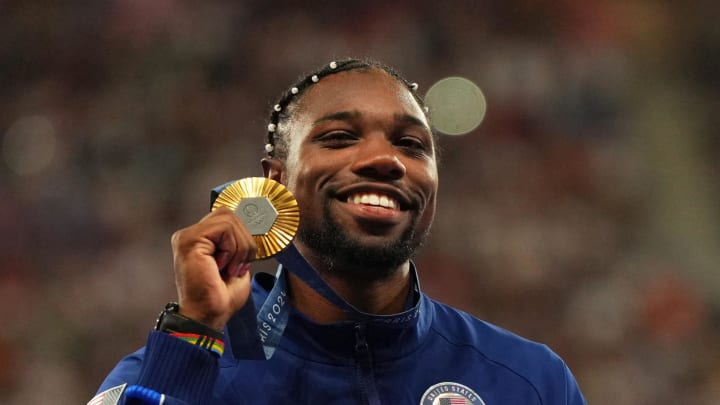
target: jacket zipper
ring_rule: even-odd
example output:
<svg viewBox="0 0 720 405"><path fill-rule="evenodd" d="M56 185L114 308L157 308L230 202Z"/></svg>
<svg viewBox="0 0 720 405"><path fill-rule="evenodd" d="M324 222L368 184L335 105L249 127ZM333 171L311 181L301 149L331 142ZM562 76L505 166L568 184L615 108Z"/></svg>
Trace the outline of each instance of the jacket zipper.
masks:
<svg viewBox="0 0 720 405"><path fill-rule="evenodd" d="M355 324L355 336L356 340L355 344L356 372L360 389L361 403L364 405L381 405L375 382L372 365L372 361L368 345L365 336L365 324Z"/></svg>

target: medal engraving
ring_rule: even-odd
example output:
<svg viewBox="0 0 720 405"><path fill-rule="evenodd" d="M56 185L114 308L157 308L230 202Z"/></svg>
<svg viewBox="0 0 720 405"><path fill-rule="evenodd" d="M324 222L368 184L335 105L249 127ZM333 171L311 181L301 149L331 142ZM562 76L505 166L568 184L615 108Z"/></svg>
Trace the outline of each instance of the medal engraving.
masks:
<svg viewBox="0 0 720 405"><path fill-rule="evenodd" d="M281 184L269 178L257 177L252 177L239 180L231 184L222 191L213 204L212 209L220 207L226 207L232 210L243 222L255 240L258 248L255 259L263 259L273 256L289 245L296 234L299 223L299 211L297 203L292 194Z"/></svg>
<svg viewBox="0 0 720 405"><path fill-rule="evenodd" d="M268 233L277 218L277 212L267 198L263 197L249 197L241 200L235 212L243 221L249 231L253 236L260 235L264 235Z"/></svg>

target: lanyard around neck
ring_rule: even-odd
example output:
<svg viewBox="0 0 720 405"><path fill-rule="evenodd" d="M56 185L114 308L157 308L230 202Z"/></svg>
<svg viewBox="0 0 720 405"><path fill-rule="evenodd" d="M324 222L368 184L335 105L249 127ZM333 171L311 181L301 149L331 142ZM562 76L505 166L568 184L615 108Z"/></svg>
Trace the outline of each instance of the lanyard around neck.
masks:
<svg viewBox="0 0 720 405"><path fill-rule="evenodd" d="M419 313L419 304L413 299L404 311L394 315L377 315L363 312L349 303L334 291L311 266L299 252L294 244L290 244L287 248L274 257L282 264L278 270L276 282L257 314L257 326L258 334L266 359L271 357L278 345L287 325L291 311L288 298L287 279L286 271L293 273L320 295L347 314L349 319L358 323L373 324L396 328L405 328L416 319ZM411 297L416 297L419 293L419 284L415 268L411 265Z"/></svg>

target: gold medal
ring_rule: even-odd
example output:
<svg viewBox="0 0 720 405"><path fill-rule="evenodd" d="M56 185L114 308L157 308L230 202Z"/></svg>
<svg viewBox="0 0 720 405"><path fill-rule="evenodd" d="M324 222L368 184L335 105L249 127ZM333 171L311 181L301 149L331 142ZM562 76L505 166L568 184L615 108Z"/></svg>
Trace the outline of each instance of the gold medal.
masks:
<svg viewBox="0 0 720 405"><path fill-rule="evenodd" d="M297 232L300 218L298 205L292 194L280 183L268 178L260 177L251 177L239 180L226 187L213 203L212 210L221 207L226 207L234 211L237 216L241 218L249 232L253 235L258 248L255 259L263 259L273 256L289 245Z"/></svg>

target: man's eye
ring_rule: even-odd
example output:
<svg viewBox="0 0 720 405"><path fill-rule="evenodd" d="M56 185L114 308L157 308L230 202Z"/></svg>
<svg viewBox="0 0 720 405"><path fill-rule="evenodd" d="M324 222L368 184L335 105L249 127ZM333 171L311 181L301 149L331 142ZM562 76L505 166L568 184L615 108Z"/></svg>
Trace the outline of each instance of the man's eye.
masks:
<svg viewBox="0 0 720 405"><path fill-rule="evenodd" d="M417 153L426 152L428 151L428 147L425 142L415 137L402 137L396 141L396 145L403 148L413 151Z"/></svg>
<svg viewBox="0 0 720 405"><path fill-rule="evenodd" d="M343 131L332 131L334 132L329 132L322 135L317 138L315 141L329 147L341 147L357 141L358 137L349 132Z"/></svg>

